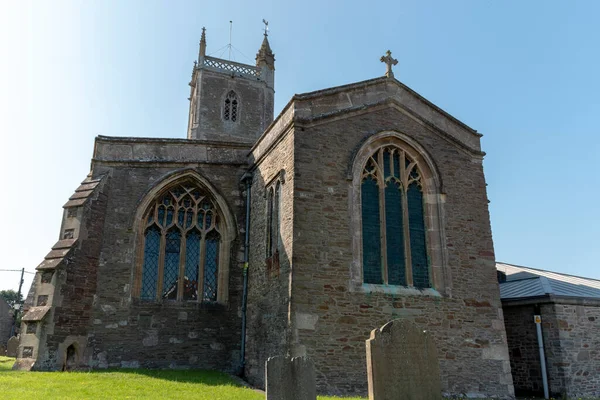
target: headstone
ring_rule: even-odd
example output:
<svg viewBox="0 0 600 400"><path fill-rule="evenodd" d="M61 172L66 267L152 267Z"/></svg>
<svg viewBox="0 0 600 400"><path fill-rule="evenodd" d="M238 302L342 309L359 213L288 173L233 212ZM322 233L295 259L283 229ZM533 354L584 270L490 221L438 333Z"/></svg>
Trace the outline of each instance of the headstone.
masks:
<svg viewBox="0 0 600 400"><path fill-rule="evenodd" d="M378 329L374 329L371 333L370 339L366 341L369 400L438 400L442 399L439 365L435 344L432 337L413 323L405 320L393 320Z"/></svg>
<svg viewBox="0 0 600 400"><path fill-rule="evenodd" d="M5 356L6 354L6 346L2 344L0 344L0 356Z"/></svg>
<svg viewBox="0 0 600 400"><path fill-rule="evenodd" d="M297 357L293 358L281 356L277 356L268 358L266 365L266 400L316 400L316 378L313 361L305 357Z"/></svg>
<svg viewBox="0 0 600 400"><path fill-rule="evenodd" d="M17 351L19 343L19 339L17 337L13 336L8 340L7 345L7 349L6 353L7 357L16 357L17 355Z"/></svg>

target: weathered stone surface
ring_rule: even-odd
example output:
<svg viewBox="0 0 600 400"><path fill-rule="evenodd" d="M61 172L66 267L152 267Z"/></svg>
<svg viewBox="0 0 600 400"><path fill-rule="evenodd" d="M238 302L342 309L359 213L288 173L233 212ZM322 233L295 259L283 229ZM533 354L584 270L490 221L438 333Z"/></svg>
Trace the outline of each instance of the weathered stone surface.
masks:
<svg viewBox="0 0 600 400"><path fill-rule="evenodd" d="M367 395L367 379L364 344L373 328L396 318L405 317L432 335L438 351L442 388L445 394L471 393L483 397L510 397L512 393L511 374L504 368L508 359L483 359L484 349L494 345L507 345L503 330L494 329L492 323L501 318L501 306L493 256L493 243L489 220L485 180L480 156L470 152L394 107L382 107L349 114L339 113L333 118L282 130L280 138L273 138L274 147L264 155L257 168L262 171L268 161L282 156L284 142L292 141L285 150L294 163L291 171L286 167L286 177L293 181L291 199L284 198L285 205L291 203L293 219L283 219L282 234L292 227L293 237L285 245L286 255L293 258L293 272L279 280L284 296L271 296L267 313L286 301L287 293L291 293L289 348L303 348L315 364L318 392ZM349 176L355 154L374 136L383 132L401 132L421 145L434 162L443 185L443 194L436 206L444 210L439 221L444 230L437 239L445 257L441 263L432 265L440 276L441 285L423 291L413 288L384 285L363 286L360 254L356 250L360 245L359 213L353 206L357 191ZM266 207L261 199L252 215L251 277L265 286L272 283L260 261L265 249L260 236L266 229L263 221ZM316 323L308 330L294 325L298 314L312 315ZM356 324L338 323L342 317L354 317ZM256 297L265 303L271 292L259 292ZM348 89L348 96L340 97L340 102L354 95L354 89ZM262 337L282 337L276 332ZM264 180L273 176L264 173ZM289 189L286 181L283 194ZM262 194L257 190L254 198Z"/></svg>
<svg viewBox="0 0 600 400"><path fill-rule="evenodd" d="M372 331L370 339L366 341L367 361L367 369L370 400L440 400L442 396L439 365L436 347L432 337L426 332L420 329L412 322L398 319L389 322L382 327Z"/></svg>
<svg viewBox="0 0 600 400"><path fill-rule="evenodd" d="M316 379L314 366L311 360L305 357L296 357L292 358L284 356L276 356L268 359L266 363L266 400L316 400Z"/></svg>
<svg viewBox="0 0 600 400"><path fill-rule="evenodd" d="M512 372L517 395L529 396L542 394L542 378L536 329L533 318L536 313L542 316L542 329L550 393L552 397L583 398L600 398L600 376L597 372L600 365L600 356L597 350L600 346L600 304L596 301L589 304L562 304L558 301L542 304L536 312L534 305L516 305L504 304L504 315Z"/></svg>
<svg viewBox="0 0 600 400"><path fill-rule="evenodd" d="M19 343L19 339L18 338L13 336L8 340L6 353L7 357L16 357Z"/></svg>

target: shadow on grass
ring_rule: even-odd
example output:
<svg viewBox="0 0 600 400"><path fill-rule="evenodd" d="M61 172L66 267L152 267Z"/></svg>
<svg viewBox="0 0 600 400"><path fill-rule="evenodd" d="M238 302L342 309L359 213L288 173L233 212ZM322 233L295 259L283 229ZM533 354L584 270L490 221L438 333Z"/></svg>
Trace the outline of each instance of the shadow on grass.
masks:
<svg viewBox="0 0 600 400"><path fill-rule="evenodd" d="M139 369L108 369L104 370L76 371L80 373L99 374L97 375L116 373L136 375L142 375L151 378L186 383L194 383L215 386L228 386L245 387L242 383L241 379L233 377L226 373L212 370L198 370L194 369L176 370L161 370Z"/></svg>

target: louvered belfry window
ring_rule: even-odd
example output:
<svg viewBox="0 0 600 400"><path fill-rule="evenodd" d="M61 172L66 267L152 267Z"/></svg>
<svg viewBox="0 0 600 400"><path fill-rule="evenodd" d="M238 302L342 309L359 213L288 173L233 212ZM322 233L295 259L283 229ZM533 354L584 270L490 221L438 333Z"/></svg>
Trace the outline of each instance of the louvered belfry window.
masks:
<svg viewBox="0 0 600 400"><path fill-rule="evenodd" d="M431 287L426 244L426 231L424 215L424 202L422 177L416 162L402 149L392 145L388 145L379 149L369 157L362 172L361 181L362 252L363 283L408 286L419 288Z"/></svg>
<svg viewBox="0 0 600 400"><path fill-rule="evenodd" d="M230 91L227 95L224 103L223 114L223 120L228 121L236 122L239 116L238 105L239 101L237 95L234 91Z"/></svg>
<svg viewBox="0 0 600 400"><path fill-rule="evenodd" d="M163 299L210 302L217 301L219 261L219 253L221 241L221 218L213 201L206 191L197 186L193 181L178 184L163 192L150 206L144 217L144 248L140 296L142 300L159 300Z"/></svg>

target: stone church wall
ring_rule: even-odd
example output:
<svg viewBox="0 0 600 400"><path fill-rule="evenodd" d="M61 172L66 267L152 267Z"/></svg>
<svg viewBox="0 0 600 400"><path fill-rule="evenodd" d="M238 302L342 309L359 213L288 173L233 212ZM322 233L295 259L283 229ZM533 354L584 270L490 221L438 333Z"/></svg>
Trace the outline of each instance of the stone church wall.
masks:
<svg viewBox="0 0 600 400"><path fill-rule="evenodd" d="M315 362L319 391L331 393L366 393L365 341L372 330L395 318L407 318L433 334L438 348L443 389L445 393L508 396L512 395L512 382L497 282L485 184L480 155L476 155L393 107L375 110L318 122L295 127L296 159L294 209L294 278L292 292L292 312L295 346L302 347ZM445 196L443 219L447 265L444 272L446 279L444 291L439 295L409 294L351 291L350 273L353 262L351 214L350 209L352 189L348 172L351 168L353 155L369 136L385 130L397 130L411 137L427 150L439 168Z"/></svg>
<svg viewBox="0 0 600 400"><path fill-rule="evenodd" d="M250 148L238 145L206 144L200 141L98 137L96 141L95 152L92 164L92 178L101 178L102 184L93 191L93 198L85 204L75 231L75 239L62 241L76 244L66 250L51 279L40 273L36 277L36 287L27 300L30 313L40 306L39 295L51 286L56 288L39 312L49 308L41 328L30 331L30 323L26 323L27 333L21 339L23 360L36 359L35 369L62 369L71 344L76 345L74 367L106 368L111 367L187 367L210 368L232 372L238 370L240 362L243 233L245 208L240 180L246 169L246 155ZM232 237L227 296L225 302L206 304L173 301L141 302L133 292L136 279L136 256L141 245L138 234L141 230L136 215L143 199L167 178L197 173L209 182L233 216ZM39 355L37 348L25 355L25 347L34 345L40 343ZM63 227L72 219L69 212L65 212ZM40 266L47 269L52 261L47 258ZM53 250L52 255L63 250Z"/></svg>
<svg viewBox="0 0 600 400"><path fill-rule="evenodd" d="M264 157L259 160L253 172L250 245L247 342L246 355L246 377L251 383L264 388L265 362L268 357L289 354L289 321L290 283L292 271L291 263L293 240L293 212L294 178L294 141L292 133L282 136L280 141L272 148L264 153ZM268 268L267 264L266 238L267 228L267 191L275 185L278 180L281 184L281 222L278 266L271 260ZM267 136L263 141L273 139ZM252 154L259 154L255 148Z"/></svg>
<svg viewBox="0 0 600 400"><path fill-rule="evenodd" d="M21 324L26 327L19 346L19 357L38 359L33 367L37 370L61 370L64 366L67 347L74 345L77 359L82 361L89 349L86 342L92 319L98 272L98 262L101 249L107 202L110 191L110 186L106 179L101 179L100 185L96 187L75 218L67 219L77 219L75 234L76 241L63 260L54 270L40 270L36 275L36 290L31 301L35 308L51 305L48 317L38 322L42 329L35 329L32 321ZM64 251L54 249L51 253ZM61 232L62 239L65 232Z"/></svg>
<svg viewBox="0 0 600 400"><path fill-rule="evenodd" d="M111 175L111 195L108 205L102 253L98 267L98 282L93 311L93 325L89 331L90 363L92 367L181 367L185 366L233 371L238 367L240 358L239 347L241 331L240 313L242 281L241 255L243 236L239 231L244 225L244 204L241 194L242 187L240 181L244 169L238 160L227 157L227 149L223 149L223 158L218 165L178 162L171 164L96 162L94 166L95 171ZM136 248L142 244L137 240L134 217L139 203L146 193L170 173L192 169L207 179L226 200L236 219L237 229L231 251L228 304L214 304L210 305L172 301L156 302L142 302L132 297L132 282L134 278ZM179 152L169 153L169 144L155 147L163 153L162 160L178 156Z"/></svg>
<svg viewBox="0 0 600 400"><path fill-rule="evenodd" d="M565 395L571 398L595 398L600 397L600 354L597 349L600 348L600 307L597 303L591 304L582 304L546 304L541 307L542 323L548 370L550 392L554 395Z"/></svg>
<svg viewBox="0 0 600 400"><path fill-rule="evenodd" d="M524 305L520 306L504 307L503 309L513 380L516 394L526 396L543 394L543 386L540 360L536 329L534 321L535 310L533 305Z"/></svg>

